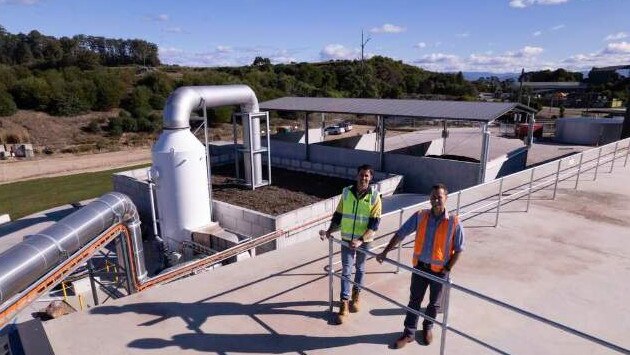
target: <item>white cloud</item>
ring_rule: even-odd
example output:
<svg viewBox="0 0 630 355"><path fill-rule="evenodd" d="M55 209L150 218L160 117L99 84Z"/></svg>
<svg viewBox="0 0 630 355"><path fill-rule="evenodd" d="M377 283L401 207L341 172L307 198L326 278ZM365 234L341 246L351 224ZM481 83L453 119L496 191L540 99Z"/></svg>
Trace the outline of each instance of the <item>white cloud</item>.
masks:
<svg viewBox="0 0 630 355"><path fill-rule="evenodd" d="M413 48L416 48L421 49L426 47L428 45L424 42L419 42L413 46L415 47Z"/></svg>
<svg viewBox="0 0 630 355"><path fill-rule="evenodd" d="M534 37L540 36L542 33L542 31L538 30L540 31L535 31L533 34Z"/></svg>
<svg viewBox="0 0 630 355"><path fill-rule="evenodd" d="M403 27L391 24L384 24L384 25L370 29L371 34L372 33L400 33L405 31L407 30Z"/></svg>
<svg viewBox="0 0 630 355"><path fill-rule="evenodd" d="M524 8L535 5L556 5L568 2L570 0L511 0L509 1L509 5L510 7L519 8Z"/></svg>
<svg viewBox="0 0 630 355"><path fill-rule="evenodd" d="M465 33L460 33L456 34L456 37L461 38L466 38L470 36L471 35L467 32L463 32Z"/></svg>
<svg viewBox="0 0 630 355"><path fill-rule="evenodd" d="M619 33L611 34L605 37L604 41L620 40L628 37L628 34L624 32L617 32Z"/></svg>
<svg viewBox="0 0 630 355"><path fill-rule="evenodd" d="M157 15L151 16L151 19L155 21L162 22L170 21L169 20L169 15L165 14L159 14Z"/></svg>
<svg viewBox="0 0 630 355"><path fill-rule="evenodd" d="M526 57L535 56L541 54L544 50L543 48L539 47L526 46L517 52L519 57L520 56L528 56Z"/></svg>
<svg viewBox="0 0 630 355"><path fill-rule="evenodd" d="M553 31L559 30L565 27L565 25L564 24L560 24L560 25L555 26L550 29Z"/></svg>
<svg viewBox="0 0 630 355"><path fill-rule="evenodd" d="M361 53L358 49L353 49L347 48L340 44L327 44L320 52L320 57L324 60L331 60L344 59L348 60L357 59Z"/></svg>
<svg viewBox="0 0 630 355"><path fill-rule="evenodd" d="M435 53L422 56L412 62L428 70L447 71L478 71L501 72L512 72L519 71L523 66L528 67L549 66L548 63L542 63L537 57L545 50L540 47L526 46L518 50L506 52L502 54L493 55L493 51L488 51L483 54L474 53L466 57L442 53Z"/></svg>
<svg viewBox="0 0 630 355"><path fill-rule="evenodd" d="M216 48L217 52L222 53L229 53L233 52L233 51L232 47L228 46L218 45Z"/></svg>
<svg viewBox="0 0 630 355"><path fill-rule="evenodd" d="M180 27L168 27L170 28L165 28L164 31L170 33L187 33Z"/></svg>
<svg viewBox="0 0 630 355"><path fill-rule="evenodd" d="M609 43L605 49L604 50L605 53L612 54L617 54L630 53L630 43L623 41L624 42Z"/></svg>
<svg viewBox="0 0 630 355"><path fill-rule="evenodd" d="M160 59L163 63L170 64L175 64L184 66L201 67L234 66L242 66L251 64L256 56L260 56L269 58L273 64L282 63L296 62L295 52L302 50L281 49L270 47L259 46L253 47L234 47L223 45L218 45L212 50L201 52L190 52L174 47L159 47L159 53Z"/></svg>

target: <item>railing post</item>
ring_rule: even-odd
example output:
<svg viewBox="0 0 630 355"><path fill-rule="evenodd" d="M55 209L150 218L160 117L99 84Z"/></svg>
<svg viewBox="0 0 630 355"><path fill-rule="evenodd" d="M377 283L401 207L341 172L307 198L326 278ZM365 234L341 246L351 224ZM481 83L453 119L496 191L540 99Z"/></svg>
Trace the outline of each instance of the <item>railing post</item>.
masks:
<svg viewBox="0 0 630 355"><path fill-rule="evenodd" d="M333 310L333 243L332 236L328 238L329 246L328 267L329 299L329 310L332 314Z"/></svg>
<svg viewBox="0 0 630 355"><path fill-rule="evenodd" d="M459 215L460 209L461 190L460 190L457 195L456 213L458 215Z"/></svg>
<svg viewBox="0 0 630 355"><path fill-rule="evenodd" d="M579 179L581 171L583 158L583 153L580 153L580 157L578 165L578 167L574 189L577 189L579 181Z"/></svg>
<svg viewBox="0 0 630 355"><path fill-rule="evenodd" d="M532 189L535 167L531 169L530 182L529 182L527 199L526 210L525 212L528 212L530 205Z"/></svg>
<svg viewBox="0 0 630 355"><path fill-rule="evenodd" d="M612 154L612 159L610 168L609 173L612 173L613 171L616 155L616 154L618 147L618 142L619 141L615 142L615 147Z"/></svg>
<svg viewBox="0 0 630 355"><path fill-rule="evenodd" d="M626 154L624 164L624 168L627 165L628 157L630 154L630 138L628 142L628 147L626 149Z"/></svg>
<svg viewBox="0 0 630 355"><path fill-rule="evenodd" d="M557 170L556 175L554 186L553 196L552 199L555 200L557 189L557 188L559 181L560 169L561 171L561 165L562 159L559 159L558 162Z"/></svg>
<svg viewBox="0 0 630 355"><path fill-rule="evenodd" d="M600 160L602 148L601 146L598 150L597 162L596 163L594 175L593 181L595 181L597 177L598 169L598 168L600 164Z"/></svg>
<svg viewBox="0 0 630 355"><path fill-rule="evenodd" d="M501 206L503 189L503 184L504 178L501 178L500 181L499 191L498 196L498 200L496 212L495 221L494 227L497 227L499 219L500 210Z"/></svg>
<svg viewBox="0 0 630 355"><path fill-rule="evenodd" d="M400 271L400 262L401 254L402 242L401 240L398 244L397 251L397 264L395 273L399 273ZM399 228L402 226L403 222L402 223L403 218L404 208L401 208L400 212L399 221Z"/></svg>
<svg viewBox="0 0 630 355"><path fill-rule="evenodd" d="M449 276L446 281L443 285L445 288L443 295L444 299L443 305L444 307L442 322L442 328L441 341L440 354L443 355L445 354L446 339L447 333L448 322L448 318L450 299L451 281Z"/></svg>

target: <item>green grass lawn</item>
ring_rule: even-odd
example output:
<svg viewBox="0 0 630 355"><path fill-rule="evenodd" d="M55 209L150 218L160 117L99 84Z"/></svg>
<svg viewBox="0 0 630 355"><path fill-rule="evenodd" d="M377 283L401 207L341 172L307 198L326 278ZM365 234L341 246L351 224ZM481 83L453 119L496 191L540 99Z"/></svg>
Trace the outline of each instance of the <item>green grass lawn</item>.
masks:
<svg viewBox="0 0 630 355"><path fill-rule="evenodd" d="M38 179L0 185L0 214L9 213L12 220L43 210L77 201L98 197L105 193L113 190L112 177L113 173L151 166L149 164L91 173L84 173L73 175Z"/></svg>

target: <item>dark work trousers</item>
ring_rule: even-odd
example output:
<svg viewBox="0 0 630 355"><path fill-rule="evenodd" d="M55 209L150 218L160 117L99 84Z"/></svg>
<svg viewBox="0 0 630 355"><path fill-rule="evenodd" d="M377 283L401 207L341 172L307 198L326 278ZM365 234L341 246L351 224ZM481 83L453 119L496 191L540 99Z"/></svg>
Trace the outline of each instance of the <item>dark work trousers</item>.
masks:
<svg viewBox="0 0 630 355"><path fill-rule="evenodd" d="M428 287L429 289L429 301L424 314L435 319L436 315L439 310L441 303L443 284L413 273L411 279L409 307L419 312L422 301ZM419 316L411 312L407 312L404 323L405 329L404 334L413 335L417 329ZM414 268L431 274L440 278L445 278L447 274L442 272L438 273L431 271L429 264L419 263ZM431 329L434 323L424 318L423 325L423 329Z"/></svg>

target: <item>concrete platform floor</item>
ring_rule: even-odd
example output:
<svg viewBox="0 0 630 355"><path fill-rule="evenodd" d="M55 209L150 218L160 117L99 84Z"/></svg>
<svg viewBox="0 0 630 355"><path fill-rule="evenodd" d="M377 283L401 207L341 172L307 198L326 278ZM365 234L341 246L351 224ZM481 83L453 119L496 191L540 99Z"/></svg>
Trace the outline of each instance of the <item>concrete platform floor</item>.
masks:
<svg viewBox="0 0 630 355"><path fill-rule="evenodd" d="M324 267L327 262L327 243L315 239L156 288L43 324L55 354L116 354L139 353L161 354L210 352L222 354L253 353L375 354L386 353L439 353L440 335L436 327L434 343L427 347L415 342L400 350L391 350L387 346L396 339L402 329L404 312L387 302L364 292L362 312L351 315L346 325L328 325L328 284ZM498 228L484 227L489 216L466 221L466 249L452 276L456 283L630 349L630 212L630 167L617 166L613 174L600 173L594 183L586 173L581 178L578 190L573 190L573 181L562 182L556 201L548 200L551 191L541 191L534 196L529 212L524 212L525 202L516 202L503 208ZM544 354L604 354L612 351L453 290L449 317L451 325L509 353ZM395 274L391 265L381 265L370 259L366 285L402 303L407 303L410 275L405 272ZM447 338L447 354L485 354L489 351L451 332ZM409 262L412 246L403 247L403 262ZM339 280L334 280L334 295L338 298Z"/></svg>

